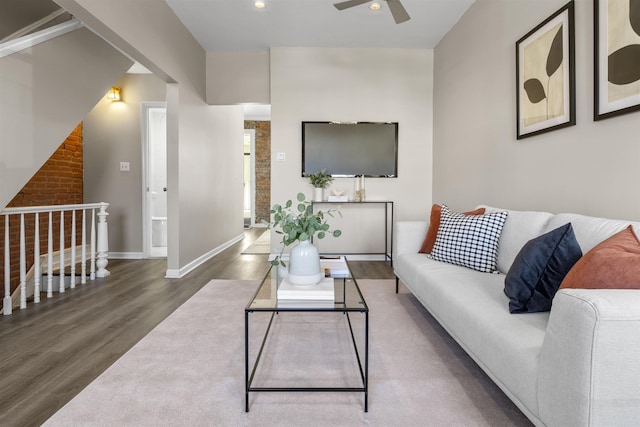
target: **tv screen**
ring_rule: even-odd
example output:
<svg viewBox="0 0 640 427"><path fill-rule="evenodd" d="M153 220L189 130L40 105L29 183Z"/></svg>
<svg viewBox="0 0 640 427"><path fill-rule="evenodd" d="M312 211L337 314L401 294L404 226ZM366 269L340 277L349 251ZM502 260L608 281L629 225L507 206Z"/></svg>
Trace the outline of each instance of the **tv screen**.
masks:
<svg viewBox="0 0 640 427"><path fill-rule="evenodd" d="M312 174L326 168L326 173L334 177L347 177L363 175L367 177L397 177L398 131L398 122L332 122L304 121L302 125L302 175Z"/></svg>

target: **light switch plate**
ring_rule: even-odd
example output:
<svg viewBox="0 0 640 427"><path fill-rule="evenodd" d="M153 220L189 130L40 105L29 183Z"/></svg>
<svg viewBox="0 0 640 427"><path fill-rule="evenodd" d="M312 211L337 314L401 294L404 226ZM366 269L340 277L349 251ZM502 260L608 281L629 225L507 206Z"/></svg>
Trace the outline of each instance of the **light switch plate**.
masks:
<svg viewBox="0 0 640 427"><path fill-rule="evenodd" d="M276 155L276 161L286 161L286 153L284 152L277 152Z"/></svg>

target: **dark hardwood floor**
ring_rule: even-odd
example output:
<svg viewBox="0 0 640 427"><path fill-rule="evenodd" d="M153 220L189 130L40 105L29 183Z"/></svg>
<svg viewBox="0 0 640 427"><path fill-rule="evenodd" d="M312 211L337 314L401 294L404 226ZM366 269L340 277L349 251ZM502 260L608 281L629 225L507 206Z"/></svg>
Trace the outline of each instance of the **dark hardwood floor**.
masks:
<svg viewBox="0 0 640 427"><path fill-rule="evenodd" d="M149 260L110 260L107 268L112 272L109 277L89 282L48 299L44 298L40 304L30 304L27 310L16 309L11 316L0 316L0 426L39 426L91 382L170 314L212 279L260 280L268 270L267 255L240 255L264 230L259 228L245 231L245 238L181 279L165 279L166 261L161 259ZM350 262L355 278L390 279L395 277L389 262L375 261L356 261Z"/></svg>

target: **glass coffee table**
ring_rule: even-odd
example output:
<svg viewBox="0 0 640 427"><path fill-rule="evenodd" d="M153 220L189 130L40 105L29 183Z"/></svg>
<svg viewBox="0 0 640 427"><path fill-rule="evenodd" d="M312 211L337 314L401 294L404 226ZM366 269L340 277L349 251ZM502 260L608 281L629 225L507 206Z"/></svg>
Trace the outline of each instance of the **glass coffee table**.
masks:
<svg viewBox="0 0 640 427"><path fill-rule="evenodd" d="M277 290L282 281L280 269L272 266L263 279L256 292L245 308L245 411L249 412L249 393L255 392L364 392L364 412L368 412L368 355L369 311L356 280L352 275L346 259L347 270L342 270L332 278L334 286L334 301L318 301L278 300ZM294 387L271 385L253 386L261 359L269 349L267 344L274 323L292 313L307 313L314 316L304 316L302 320L333 313L342 313L348 334L350 342L343 346L345 352L344 357L355 358L358 384L352 386L318 387L314 386ZM252 342L250 335L251 329L261 328L265 330L260 343ZM300 364L304 369L305 360L293 361L287 362ZM364 319L352 319L353 314L360 314ZM353 322L357 320L361 322L355 328ZM253 344L260 346L254 350ZM262 316L255 315L262 312ZM269 369L264 366L260 369ZM253 352L251 356L250 345Z"/></svg>

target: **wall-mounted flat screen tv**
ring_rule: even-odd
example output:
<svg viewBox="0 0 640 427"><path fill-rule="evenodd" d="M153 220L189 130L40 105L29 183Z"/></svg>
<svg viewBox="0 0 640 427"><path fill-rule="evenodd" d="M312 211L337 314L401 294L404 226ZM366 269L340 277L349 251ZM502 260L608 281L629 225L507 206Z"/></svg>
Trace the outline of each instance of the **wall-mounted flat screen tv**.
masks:
<svg viewBox="0 0 640 427"><path fill-rule="evenodd" d="M302 174L312 174L326 168L326 173L334 177L347 177L363 175L367 177L397 177L398 139L398 122L333 122L303 121L302 126Z"/></svg>

